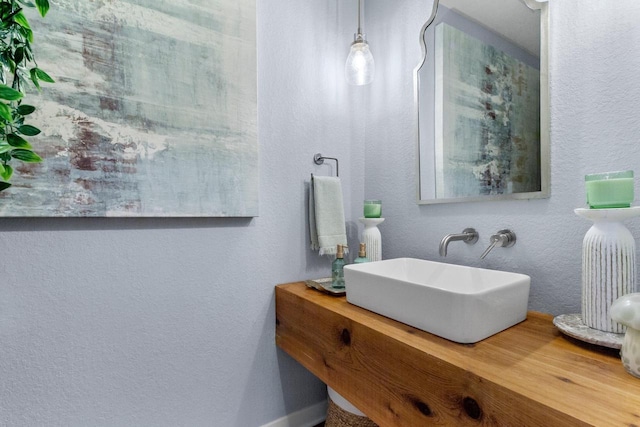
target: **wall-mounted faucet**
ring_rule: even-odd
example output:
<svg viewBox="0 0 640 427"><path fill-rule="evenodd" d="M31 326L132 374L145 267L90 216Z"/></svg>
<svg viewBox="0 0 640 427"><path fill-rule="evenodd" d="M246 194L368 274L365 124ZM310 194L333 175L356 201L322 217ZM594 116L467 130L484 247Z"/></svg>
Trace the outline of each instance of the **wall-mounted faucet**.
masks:
<svg viewBox="0 0 640 427"><path fill-rule="evenodd" d="M444 237L440 243L439 250L440 256L445 257L447 254L447 250L448 244L452 241L463 241L468 244L475 244L478 240L479 236L476 230L472 228L465 228L462 233L453 234L449 234Z"/></svg>
<svg viewBox="0 0 640 427"><path fill-rule="evenodd" d="M495 234L490 237L490 245L484 252L481 256L483 260L494 247L510 247L514 245L516 241L516 236L514 232L508 229L504 229L499 231Z"/></svg>

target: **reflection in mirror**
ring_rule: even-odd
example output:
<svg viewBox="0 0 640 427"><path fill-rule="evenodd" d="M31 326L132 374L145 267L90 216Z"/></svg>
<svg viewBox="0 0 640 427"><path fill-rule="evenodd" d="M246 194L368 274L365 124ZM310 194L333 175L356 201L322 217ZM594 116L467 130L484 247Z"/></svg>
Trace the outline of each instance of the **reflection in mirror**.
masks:
<svg viewBox="0 0 640 427"><path fill-rule="evenodd" d="M547 59L548 3L531 0L434 0L432 15L422 28L420 36L424 56L414 73L415 99L418 116L418 201L422 204L488 200L510 198L526 199L548 197L550 172L549 153L548 66Z"/></svg>

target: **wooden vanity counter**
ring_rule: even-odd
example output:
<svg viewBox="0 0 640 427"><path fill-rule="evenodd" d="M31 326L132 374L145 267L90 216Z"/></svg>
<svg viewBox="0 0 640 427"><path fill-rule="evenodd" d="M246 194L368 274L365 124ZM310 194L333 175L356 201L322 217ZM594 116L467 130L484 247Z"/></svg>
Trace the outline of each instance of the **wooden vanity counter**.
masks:
<svg viewBox="0 0 640 427"><path fill-rule="evenodd" d="M381 426L417 427L433 425L452 426L476 425L525 426L640 426L640 381L625 372L616 350L607 350L565 337L552 325L552 316L531 311L524 322L475 344L465 345L452 342L349 304L344 297L333 297L308 288L301 282L276 286L276 344Z"/></svg>

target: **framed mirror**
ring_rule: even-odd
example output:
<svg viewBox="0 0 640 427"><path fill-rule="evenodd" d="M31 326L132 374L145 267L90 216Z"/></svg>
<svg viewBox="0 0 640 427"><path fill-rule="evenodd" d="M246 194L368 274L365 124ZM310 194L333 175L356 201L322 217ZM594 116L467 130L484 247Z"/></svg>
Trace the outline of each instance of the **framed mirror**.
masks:
<svg viewBox="0 0 640 427"><path fill-rule="evenodd" d="M511 199L549 198L550 180L548 58L548 5L546 1L528 0L434 0L432 14L419 32L423 58L414 71L414 89L417 117L418 203L424 204Z"/></svg>

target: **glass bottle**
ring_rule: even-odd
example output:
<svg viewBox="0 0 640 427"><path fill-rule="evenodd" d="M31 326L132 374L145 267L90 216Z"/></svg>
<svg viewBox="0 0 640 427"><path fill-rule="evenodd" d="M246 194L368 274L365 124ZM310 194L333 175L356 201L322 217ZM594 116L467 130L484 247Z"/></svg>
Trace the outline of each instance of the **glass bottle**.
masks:
<svg viewBox="0 0 640 427"><path fill-rule="evenodd" d="M360 243L358 257L353 261L355 265L356 264L370 262L370 261L366 256L366 244L364 243Z"/></svg>
<svg viewBox="0 0 640 427"><path fill-rule="evenodd" d="M343 269L345 264L343 246L341 245L337 245L337 251L336 258L332 264L332 288L345 288L344 275L344 271Z"/></svg>

